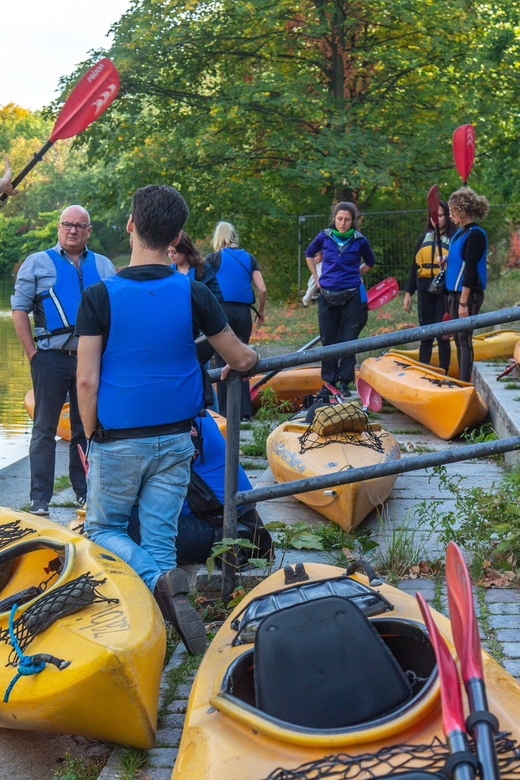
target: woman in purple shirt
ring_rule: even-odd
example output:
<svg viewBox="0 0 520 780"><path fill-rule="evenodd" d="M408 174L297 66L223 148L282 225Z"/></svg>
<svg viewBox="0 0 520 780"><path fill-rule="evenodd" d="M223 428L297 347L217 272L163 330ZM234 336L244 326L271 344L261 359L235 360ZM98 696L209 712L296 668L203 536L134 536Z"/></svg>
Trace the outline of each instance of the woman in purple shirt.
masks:
<svg viewBox="0 0 520 780"><path fill-rule="evenodd" d="M341 202L332 207L330 227L320 232L306 249L306 261L320 291L318 303L318 318L321 341L324 346L357 339L362 313L360 293L361 277L375 264L375 258L367 239L354 227L358 211L353 203ZM325 383L336 386L345 397L351 396L349 384L355 382L355 355L336 359L322 360L321 377ZM322 273L318 280L315 257L320 251L322 259ZM328 401L330 394L325 385L318 394L319 398Z"/></svg>

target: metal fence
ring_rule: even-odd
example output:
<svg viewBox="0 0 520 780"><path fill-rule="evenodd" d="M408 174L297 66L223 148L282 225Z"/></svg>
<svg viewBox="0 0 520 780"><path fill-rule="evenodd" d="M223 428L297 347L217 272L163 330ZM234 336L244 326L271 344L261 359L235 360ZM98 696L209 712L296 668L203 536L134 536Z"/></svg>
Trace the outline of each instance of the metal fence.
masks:
<svg viewBox="0 0 520 780"><path fill-rule="evenodd" d="M408 278L418 239L425 229L428 212L424 210L362 212L358 220L358 227L368 239L376 257L376 265L370 275L370 284L374 284L389 276L395 276L402 290ZM520 266L520 203L507 205L491 205L483 226L486 230L489 244L488 263L491 278L507 265ZM316 235L327 226L329 220L327 215L299 215L298 220L298 291L306 287L308 274L305 258L305 249Z"/></svg>
<svg viewBox="0 0 520 780"><path fill-rule="evenodd" d="M520 436L513 437L497 441L466 446L452 450L416 456L405 464L398 462L389 462L365 469L353 469L267 487L238 492L238 479L241 391L242 375L232 370L227 379L228 384L225 483L225 495L223 519L223 537L236 539L238 505L330 487L370 478L424 468L445 462L454 462L512 450L520 446ZM520 306L456 320L379 335L325 347L321 347L260 360L252 374L260 374L306 364L328 358L359 354L433 337L520 320ZM227 598L234 589L235 572L230 555L225 553L222 571L222 595ZM220 381L220 370L211 370L209 374L212 382Z"/></svg>

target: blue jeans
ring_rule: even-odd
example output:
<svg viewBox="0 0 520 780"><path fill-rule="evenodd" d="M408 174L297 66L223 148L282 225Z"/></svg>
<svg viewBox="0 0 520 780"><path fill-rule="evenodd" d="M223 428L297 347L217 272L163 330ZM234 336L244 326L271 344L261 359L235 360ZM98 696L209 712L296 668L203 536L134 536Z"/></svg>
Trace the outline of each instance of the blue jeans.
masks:
<svg viewBox="0 0 520 780"><path fill-rule="evenodd" d="M193 449L190 433L184 433L123 440L92 441L89 454L86 530L90 539L121 558L133 568L153 593L159 575L176 566L176 542L179 514L186 495L190 477L190 465ZM139 547L128 535L127 530L132 507L138 498L142 540Z"/></svg>

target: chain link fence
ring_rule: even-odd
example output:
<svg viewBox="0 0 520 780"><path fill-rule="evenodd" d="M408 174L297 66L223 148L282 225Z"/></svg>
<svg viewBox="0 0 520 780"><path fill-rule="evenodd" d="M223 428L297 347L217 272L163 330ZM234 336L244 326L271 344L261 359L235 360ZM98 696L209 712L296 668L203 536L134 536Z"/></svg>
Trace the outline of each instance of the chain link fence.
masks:
<svg viewBox="0 0 520 780"><path fill-rule="evenodd" d="M358 228L368 239L376 257L376 264L370 275L370 285L374 284L389 276L395 276L402 290L406 284L414 256L415 248L420 235L424 232L428 217L428 210L419 210L367 212L361 213L358 222ZM520 203L506 205L491 205L489 212L483 223L488 236L488 267L489 279L497 278L503 268L520 266ZM305 250L315 236L328 225L329 220L327 215L299 215L298 220L298 289L301 293L306 286L309 274L305 260Z"/></svg>

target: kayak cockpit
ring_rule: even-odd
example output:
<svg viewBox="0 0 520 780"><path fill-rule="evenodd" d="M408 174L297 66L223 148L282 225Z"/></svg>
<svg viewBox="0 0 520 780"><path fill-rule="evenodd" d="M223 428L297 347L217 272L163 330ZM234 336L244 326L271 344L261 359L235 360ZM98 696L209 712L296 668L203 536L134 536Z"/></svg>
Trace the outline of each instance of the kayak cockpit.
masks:
<svg viewBox="0 0 520 780"><path fill-rule="evenodd" d="M419 719L438 702L439 692L435 655L424 624L413 620L386 615L368 620L359 601L336 595L326 595L309 601L301 601L271 612L257 622L255 632L245 632L246 640L254 633L254 646L237 656L228 667L211 702L214 707L246 725L285 741L318 744L324 739L339 744L371 740L405 729L410 723Z"/></svg>

